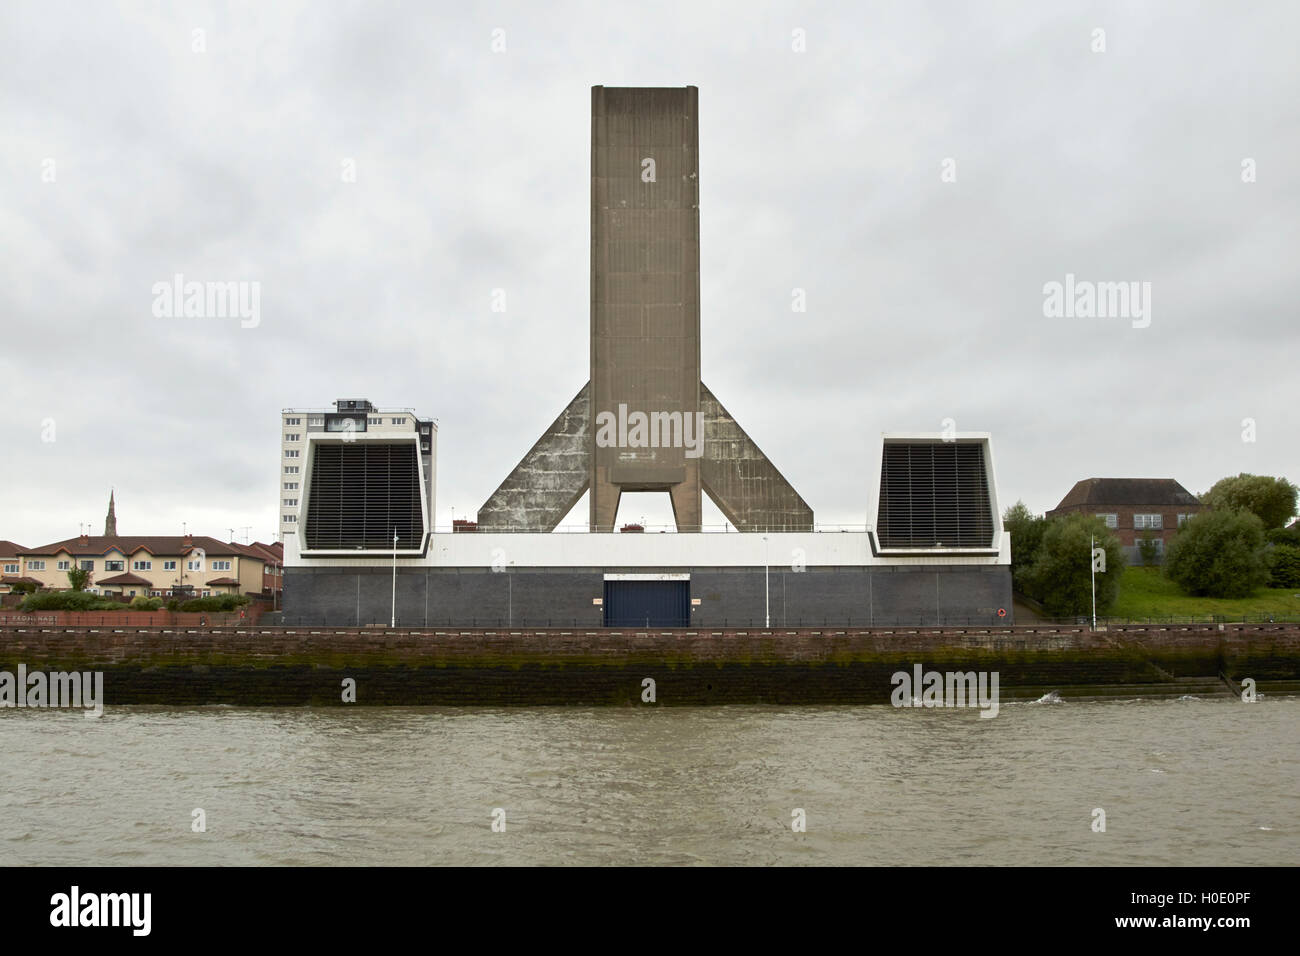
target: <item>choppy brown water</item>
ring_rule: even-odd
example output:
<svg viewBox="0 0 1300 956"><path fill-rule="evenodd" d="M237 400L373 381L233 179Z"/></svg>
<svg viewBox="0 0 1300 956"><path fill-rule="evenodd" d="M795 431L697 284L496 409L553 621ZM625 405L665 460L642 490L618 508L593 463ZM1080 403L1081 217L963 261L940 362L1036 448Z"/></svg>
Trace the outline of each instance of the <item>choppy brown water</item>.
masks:
<svg viewBox="0 0 1300 956"><path fill-rule="evenodd" d="M1004 704L996 719L980 719L975 711L897 710L888 707L612 709L268 709L119 707L92 721L75 712L5 711L0 718L0 864L944 864L1300 864L1300 699L1266 699L1250 705L1224 700ZM792 809L806 811L807 833L791 832ZM190 830L194 808L206 810L207 833ZM1092 832L1092 810L1106 810L1107 833ZM505 809L506 832L491 832L492 811Z"/></svg>

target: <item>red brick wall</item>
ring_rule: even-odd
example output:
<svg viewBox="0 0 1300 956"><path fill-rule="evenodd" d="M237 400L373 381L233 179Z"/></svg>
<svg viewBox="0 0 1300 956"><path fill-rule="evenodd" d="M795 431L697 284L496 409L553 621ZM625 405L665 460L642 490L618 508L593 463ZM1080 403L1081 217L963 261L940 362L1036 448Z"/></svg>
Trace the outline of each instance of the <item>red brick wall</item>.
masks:
<svg viewBox="0 0 1300 956"><path fill-rule="evenodd" d="M1114 530L1122 545L1135 546L1138 537L1149 538L1159 537L1164 541L1166 549L1178 529L1177 515L1182 514L1195 514L1205 510L1205 505L1169 506L1115 506L1075 505L1048 511L1047 516L1078 513L1092 516L1100 514L1117 514L1117 526ZM1162 514L1164 527L1158 532L1150 529L1134 530L1134 514Z"/></svg>

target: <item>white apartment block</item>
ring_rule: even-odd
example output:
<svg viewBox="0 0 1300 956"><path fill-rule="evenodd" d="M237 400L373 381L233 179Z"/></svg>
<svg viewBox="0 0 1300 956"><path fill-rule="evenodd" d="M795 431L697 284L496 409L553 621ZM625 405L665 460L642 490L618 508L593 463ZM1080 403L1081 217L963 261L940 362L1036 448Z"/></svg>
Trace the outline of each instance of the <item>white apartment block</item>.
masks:
<svg viewBox="0 0 1300 956"><path fill-rule="evenodd" d="M280 538L286 542L293 535L299 551L392 550L394 533L398 534L400 552L422 552L433 529L437 426L431 419L420 419L412 408L381 408L364 399L339 399L328 409L284 409L281 414L280 470L278 504ZM314 492L317 507L308 509Z"/></svg>

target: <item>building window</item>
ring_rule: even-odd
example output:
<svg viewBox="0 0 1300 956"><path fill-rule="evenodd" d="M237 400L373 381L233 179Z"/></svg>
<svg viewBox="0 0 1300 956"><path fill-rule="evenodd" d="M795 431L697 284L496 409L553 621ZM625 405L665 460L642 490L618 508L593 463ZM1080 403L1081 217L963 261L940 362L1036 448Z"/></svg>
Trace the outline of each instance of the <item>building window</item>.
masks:
<svg viewBox="0 0 1300 956"><path fill-rule="evenodd" d="M30 571L45 571L45 560L34 560L28 559L27 564L27 569Z"/></svg>
<svg viewBox="0 0 1300 956"><path fill-rule="evenodd" d="M324 422L323 416L313 416L308 418L308 426L323 426Z"/></svg>
<svg viewBox="0 0 1300 956"><path fill-rule="evenodd" d="M382 425L383 421L382 417L372 417L367 420L369 425Z"/></svg>
<svg viewBox="0 0 1300 956"><path fill-rule="evenodd" d="M1117 528L1118 522L1118 515L1115 513L1100 513L1095 516L1104 519L1107 528Z"/></svg>
<svg viewBox="0 0 1300 956"><path fill-rule="evenodd" d="M158 590L152 590L149 592L151 597L158 597L162 595L162 592Z"/></svg>
<svg viewBox="0 0 1300 956"><path fill-rule="evenodd" d="M93 560L83 560L79 562L81 569L86 571L93 572L94 568L94 561Z"/></svg>
<svg viewBox="0 0 1300 956"><path fill-rule="evenodd" d="M299 474L299 466L285 466L285 474Z"/></svg>
<svg viewBox="0 0 1300 956"><path fill-rule="evenodd" d="M202 593L203 598L204 597L209 597L211 596L211 592L212 591L204 589Z"/></svg>
<svg viewBox="0 0 1300 956"><path fill-rule="evenodd" d="M198 560L191 560L187 562L187 570L192 571L202 571L202 562Z"/></svg>
<svg viewBox="0 0 1300 956"><path fill-rule="evenodd" d="M401 417L391 418L389 422L393 425L405 425L405 418Z"/></svg>
<svg viewBox="0 0 1300 956"><path fill-rule="evenodd" d="M70 560L60 560L57 564L57 570L61 571L65 571L70 570L71 564Z"/></svg>
<svg viewBox="0 0 1300 956"><path fill-rule="evenodd" d="M18 564L5 564L3 573L8 574L18 574L20 569Z"/></svg>
<svg viewBox="0 0 1300 956"><path fill-rule="evenodd" d="M163 571L175 571L177 563L175 560L165 560L163 563Z"/></svg>
<svg viewBox="0 0 1300 956"><path fill-rule="evenodd" d="M285 523L295 523L297 519L296 515L283 515L282 518Z"/></svg>
<svg viewBox="0 0 1300 956"><path fill-rule="evenodd" d="M1149 529L1158 530L1163 528L1162 514L1134 514L1134 529Z"/></svg>
<svg viewBox="0 0 1300 956"><path fill-rule="evenodd" d="M300 457L300 451L296 449L290 449L285 451L285 457L289 459L294 459Z"/></svg>
<svg viewBox="0 0 1300 956"><path fill-rule="evenodd" d="M301 440L300 433L286 433L284 437L285 441L292 442L297 442Z"/></svg>
<svg viewBox="0 0 1300 956"><path fill-rule="evenodd" d="M298 503L298 499L294 498L285 498L283 500L284 506L289 507L296 507Z"/></svg>
<svg viewBox="0 0 1300 956"><path fill-rule="evenodd" d="M211 563L211 569L214 571L227 571L231 570L231 562L228 560L213 560Z"/></svg>
<svg viewBox="0 0 1300 956"><path fill-rule="evenodd" d="M1189 513L1187 514L1177 514L1177 527L1182 528L1193 515Z"/></svg>
<svg viewBox="0 0 1300 956"><path fill-rule="evenodd" d="M105 562L105 572L121 572L125 570L125 561L107 560Z"/></svg>
<svg viewBox="0 0 1300 956"><path fill-rule="evenodd" d="M133 571L151 571L152 567L152 562L149 560L138 560L133 562L132 567Z"/></svg>
<svg viewBox="0 0 1300 956"><path fill-rule="evenodd" d="M285 482L283 488L287 491L292 491L297 490L299 486L297 482Z"/></svg>
<svg viewBox="0 0 1300 956"><path fill-rule="evenodd" d="M295 417L285 418L284 425L287 426L297 426L301 424L301 418Z"/></svg>

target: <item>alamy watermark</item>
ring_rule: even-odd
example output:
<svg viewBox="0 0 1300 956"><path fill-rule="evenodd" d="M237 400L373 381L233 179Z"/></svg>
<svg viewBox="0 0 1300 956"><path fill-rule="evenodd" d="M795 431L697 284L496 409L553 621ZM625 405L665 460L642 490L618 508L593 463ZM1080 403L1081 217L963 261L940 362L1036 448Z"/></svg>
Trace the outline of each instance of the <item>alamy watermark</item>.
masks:
<svg viewBox="0 0 1300 956"><path fill-rule="evenodd" d="M891 684L895 686L891 696L891 704L895 707L980 707L980 718L997 717L999 707L999 672L953 672L923 671L921 664L915 664L912 672L898 671L891 676Z"/></svg>
<svg viewBox="0 0 1300 956"><path fill-rule="evenodd" d="M171 282L163 281L154 283L151 289L153 295L152 314L159 318L238 318L242 328L256 328L260 323L260 281L238 281L212 282L186 281L183 274L177 273Z"/></svg>
<svg viewBox="0 0 1300 956"><path fill-rule="evenodd" d="M19 663L16 675L9 671L0 671L0 708L84 708L87 719L102 716L104 703L103 684L104 672L57 672L27 671L26 665Z"/></svg>
<svg viewBox="0 0 1300 956"><path fill-rule="evenodd" d="M56 893L51 898L50 925L56 927L129 927L135 937L149 936L151 929L151 893L104 893L82 892L79 886L72 885L69 893Z"/></svg>
<svg viewBox="0 0 1300 956"><path fill-rule="evenodd" d="M641 448L684 448L686 458L699 458L703 452L703 414L699 412L629 412L626 403L619 403L618 412L602 411L596 415L596 447Z"/></svg>
<svg viewBox="0 0 1300 956"><path fill-rule="evenodd" d="M1131 318L1133 328L1147 328L1151 322L1151 283L1147 281L1094 282L1089 280L1076 280L1074 273L1067 273L1064 282L1050 281L1043 285L1043 315L1048 318Z"/></svg>

